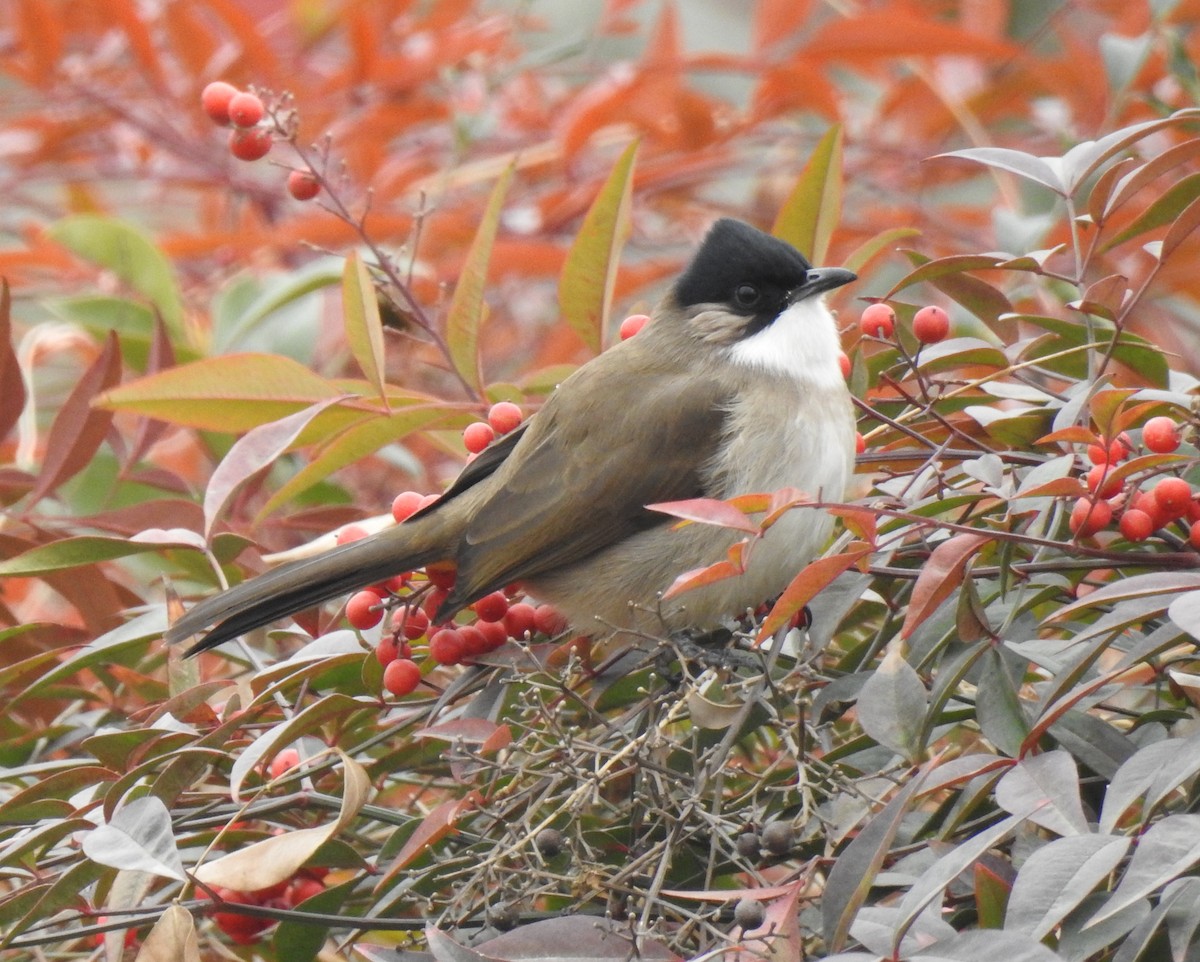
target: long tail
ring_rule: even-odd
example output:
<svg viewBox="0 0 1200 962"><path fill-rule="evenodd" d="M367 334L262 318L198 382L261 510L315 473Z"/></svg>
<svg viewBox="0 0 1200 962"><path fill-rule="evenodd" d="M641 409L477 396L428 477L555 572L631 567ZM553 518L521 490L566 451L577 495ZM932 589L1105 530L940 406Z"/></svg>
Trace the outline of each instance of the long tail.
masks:
<svg viewBox="0 0 1200 962"><path fill-rule="evenodd" d="M164 637L170 643L177 643L215 625L200 641L187 650L187 656L210 649L241 634L303 609L443 558L446 550L428 544L426 526L405 524L338 547L314 557L292 562L233 587L194 606L172 625Z"/></svg>

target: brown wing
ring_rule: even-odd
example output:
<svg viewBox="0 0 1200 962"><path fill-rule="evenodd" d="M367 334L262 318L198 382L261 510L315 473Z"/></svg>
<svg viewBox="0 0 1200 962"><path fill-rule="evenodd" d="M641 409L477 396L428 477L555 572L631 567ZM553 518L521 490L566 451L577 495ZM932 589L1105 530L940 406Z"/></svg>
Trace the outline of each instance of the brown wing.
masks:
<svg viewBox="0 0 1200 962"><path fill-rule="evenodd" d="M578 371L553 395L494 477L493 492L480 506L458 549L458 582L445 608L449 610L505 585L577 561L640 530L668 521L667 516L644 510L647 503L700 496L702 468L713 455L723 428L729 391L712 379L706 380L645 354L629 351L619 358L605 355Z"/></svg>

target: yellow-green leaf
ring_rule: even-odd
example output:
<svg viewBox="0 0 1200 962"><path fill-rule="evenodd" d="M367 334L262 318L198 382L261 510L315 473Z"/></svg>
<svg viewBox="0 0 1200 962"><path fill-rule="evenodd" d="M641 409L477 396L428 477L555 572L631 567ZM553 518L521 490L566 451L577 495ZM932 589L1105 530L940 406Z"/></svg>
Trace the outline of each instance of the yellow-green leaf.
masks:
<svg viewBox="0 0 1200 962"><path fill-rule="evenodd" d="M843 131L840 125L833 125L819 141L797 182L778 214L771 233L796 247L815 264L821 264L826 256L832 235L841 215L843 165L842 160Z"/></svg>
<svg viewBox="0 0 1200 962"><path fill-rule="evenodd" d="M481 381L478 354L479 333L485 314L484 293L492 250L502 210L503 201L513 176L515 165L510 165L494 186L452 296L446 326L447 349L455 369L466 384L478 393Z"/></svg>
<svg viewBox="0 0 1200 962"><path fill-rule="evenodd" d="M635 140L623 152L587 213L565 261L559 282L559 301L564 319L581 337L591 350L598 353L610 314L621 250L630 232L630 211L634 164L639 143Z"/></svg>
<svg viewBox="0 0 1200 962"><path fill-rule="evenodd" d="M96 214L78 214L59 220L48 229L48 235L80 257L113 272L126 284L143 295L157 308L173 337L183 339L184 309L170 262L141 230L126 222Z"/></svg>
<svg viewBox="0 0 1200 962"><path fill-rule="evenodd" d="M128 411L187 426L230 433L239 432L286 416L317 402L343 394L338 387L297 362L285 357L259 354L236 354L203 359L194 363L172 368L126 383L100 395L95 403L106 409Z"/></svg>
<svg viewBox="0 0 1200 962"><path fill-rule="evenodd" d="M369 416L350 426L329 441L313 460L279 488L260 510L255 518L257 523L284 504L337 470L375 452L385 445L394 442L461 412L441 405L411 408L384 416ZM469 421L469 415L462 414L463 422Z"/></svg>
<svg viewBox="0 0 1200 962"><path fill-rule="evenodd" d="M384 359L383 333L377 297L369 270L356 251L351 253L346 261L342 281L342 292L345 332L350 349L365 377L374 387L378 396L387 404L383 377Z"/></svg>

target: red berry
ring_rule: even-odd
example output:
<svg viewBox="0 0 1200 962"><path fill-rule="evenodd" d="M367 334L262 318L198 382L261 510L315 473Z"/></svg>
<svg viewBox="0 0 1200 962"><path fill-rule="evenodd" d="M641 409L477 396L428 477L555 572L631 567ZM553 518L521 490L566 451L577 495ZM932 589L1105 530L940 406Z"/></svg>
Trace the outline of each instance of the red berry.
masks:
<svg viewBox="0 0 1200 962"><path fill-rule="evenodd" d="M1123 513L1119 525L1120 532L1128 540L1138 542L1145 540L1152 534L1155 529L1154 521L1151 516L1144 512L1135 508L1130 508Z"/></svg>
<svg viewBox="0 0 1200 962"><path fill-rule="evenodd" d="M1200 549L1200 521L1196 521L1190 526L1189 535L1189 544L1194 548Z"/></svg>
<svg viewBox="0 0 1200 962"><path fill-rule="evenodd" d="M393 576L373 587L381 596L385 598L389 595L400 595L405 589L409 587L409 582L411 578L411 572L404 572Z"/></svg>
<svg viewBox="0 0 1200 962"><path fill-rule="evenodd" d="M503 623L511 638L521 640L534 633L536 627L535 610L533 606L524 602L518 602L510 606L503 619Z"/></svg>
<svg viewBox="0 0 1200 962"><path fill-rule="evenodd" d="M856 432L856 437L855 441L856 453L860 455L866 452L866 442L864 436L860 433Z"/></svg>
<svg viewBox="0 0 1200 962"><path fill-rule="evenodd" d="M490 650L490 643L487 636L475 625L464 625L457 629L463 644L464 657L470 657L483 654Z"/></svg>
<svg viewBox="0 0 1200 962"><path fill-rule="evenodd" d="M259 97L252 93L246 92L237 92L228 103L228 115L233 124L240 128L251 128L258 124L262 119L265 113L263 104Z"/></svg>
<svg viewBox="0 0 1200 962"><path fill-rule="evenodd" d="M458 630L453 628L443 628L434 633L429 642L429 653L433 660L444 665L451 665L459 663L465 654L465 646L464 641Z"/></svg>
<svg viewBox="0 0 1200 962"><path fill-rule="evenodd" d="M1112 468L1106 464L1098 464L1089 470L1086 480L1089 490L1102 498L1108 498L1120 492L1124 486L1124 481L1114 476Z"/></svg>
<svg viewBox="0 0 1200 962"><path fill-rule="evenodd" d="M212 917L215 924L235 943L245 945L251 944L258 940L259 935L274 923L273 919L255 917L232 912L215 912ZM224 902L236 904L257 904L249 893L244 893L223 889L214 889Z"/></svg>
<svg viewBox="0 0 1200 962"><path fill-rule="evenodd" d="M313 175L306 171L293 170L289 174L287 182L287 190L292 197L299 201L307 201L316 197L320 192L321 188L319 183Z"/></svg>
<svg viewBox="0 0 1200 962"><path fill-rule="evenodd" d="M278 778L291 769L299 765L301 758L298 750L294 748L285 748L276 754L270 763L269 772L271 778Z"/></svg>
<svg viewBox="0 0 1200 962"><path fill-rule="evenodd" d="M366 529L358 525L351 524L339 530L335 538L336 544L342 545L365 538L369 535Z"/></svg>
<svg viewBox="0 0 1200 962"><path fill-rule="evenodd" d="M1101 500L1093 502L1085 498L1080 498L1073 507L1069 523L1070 530L1079 537L1088 537L1104 529L1112 521L1112 507L1105 501Z"/></svg>
<svg viewBox="0 0 1200 962"><path fill-rule="evenodd" d="M301 877L294 880L288 887L284 895L284 900L287 907L291 908L308 899L325 891L325 886L315 879Z"/></svg>
<svg viewBox="0 0 1200 962"><path fill-rule="evenodd" d="M548 637L553 637L565 631L568 626L567 618L554 606L547 604L541 604L535 610L534 619L537 630Z"/></svg>
<svg viewBox="0 0 1200 962"><path fill-rule="evenodd" d="M495 650L505 644L508 639L508 632L503 622L490 622L478 621L474 627L487 639L487 651Z"/></svg>
<svg viewBox="0 0 1200 962"><path fill-rule="evenodd" d="M864 334L881 338L887 338L891 336L894 330L895 322L895 314L893 309L885 303L879 302L868 306L863 312L860 318L860 330Z"/></svg>
<svg viewBox="0 0 1200 962"><path fill-rule="evenodd" d="M939 342L948 335L950 327L950 320L946 311L939 307L930 305L920 309L916 313L913 320L913 333L918 340L926 344Z"/></svg>
<svg viewBox="0 0 1200 962"><path fill-rule="evenodd" d="M508 600L503 591L497 591L484 596L476 601L472 607L481 622L498 622L502 620L509 607Z"/></svg>
<svg viewBox="0 0 1200 962"><path fill-rule="evenodd" d="M406 491L397 495L392 503L391 510L394 520L398 523L405 521L415 513L422 505L424 496L414 491Z"/></svg>
<svg viewBox="0 0 1200 962"><path fill-rule="evenodd" d="M404 606L396 610L392 617L392 630L402 633L407 640L415 640L423 636L429 627L429 617L424 610L418 607Z"/></svg>
<svg viewBox="0 0 1200 962"><path fill-rule="evenodd" d="M1102 443L1093 443L1088 446L1087 451L1089 459L1094 464L1116 464L1125 460L1132 450L1132 444L1127 434L1123 433L1106 444Z"/></svg>
<svg viewBox="0 0 1200 962"><path fill-rule="evenodd" d="M425 569L428 580L436 586L448 590L453 588L456 580L457 568L453 561L429 563Z"/></svg>
<svg viewBox="0 0 1200 962"><path fill-rule="evenodd" d="M634 314L625 318L621 323L619 329L619 337L622 341L627 340L639 333L650 320L650 316L643 314Z"/></svg>
<svg viewBox="0 0 1200 962"><path fill-rule="evenodd" d="M427 595L422 603L421 607L424 613L430 621L435 617L437 612L448 596L448 588L436 587Z"/></svg>
<svg viewBox="0 0 1200 962"><path fill-rule="evenodd" d="M206 85L201 94L201 107L213 122L222 126L227 126L230 122L229 108L231 100L239 93L238 89L231 84L221 81L216 81Z"/></svg>
<svg viewBox="0 0 1200 962"><path fill-rule="evenodd" d="M376 657L380 664L385 668L399 656L399 651L396 638L392 635L386 633L380 640L375 650Z"/></svg>
<svg viewBox="0 0 1200 962"><path fill-rule="evenodd" d="M495 438L495 430L486 422L475 422L467 426L463 433L464 445L470 453L477 454L483 451Z"/></svg>
<svg viewBox="0 0 1200 962"><path fill-rule="evenodd" d="M270 132L263 128L256 127L248 129L235 129L231 132L229 140L229 147L232 154L237 158L244 161L254 161L260 159L269 153L273 142Z"/></svg>
<svg viewBox="0 0 1200 962"><path fill-rule="evenodd" d="M1187 511L1192 498L1192 490L1187 481L1178 477L1166 477L1158 481L1153 490L1153 494L1156 501L1162 509L1172 520L1183 516Z"/></svg>
<svg viewBox="0 0 1200 962"><path fill-rule="evenodd" d="M1155 530L1161 528L1171 520L1152 493L1148 491L1139 491L1133 499L1131 507L1147 514L1151 519Z"/></svg>
<svg viewBox="0 0 1200 962"><path fill-rule="evenodd" d="M486 419L497 435L507 434L519 426L523 419L523 413L520 407L512 402L502 401L492 405L488 412Z"/></svg>
<svg viewBox="0 0 1200 962"><path fill-rule="evenodd" d="M848 355L844 352L839 352L838 360L840 369L842 374L845 379L850 379L852 368L852 362Z"/></svg>
<svg viewBox="0 0 1200 962"><path fill-rule="evenodd" d="M383 677L383 686L388 692L397 697L402 697L415 691L421 680L421 672L419 666L409 658L399 658L392 661L386 666Z"/></svg>
<svg viewBox="0 0 1200 962"><path fill-rule="evenodd" d="M1160 416L1149 419L1143 427L1143 441L1147 449L1155 453L1172 453L1180 446L1181 438L1178 426L1172 418L1164 416Z"/></svg>
<svg viewBox="0 0 1200 962"><path fill-rule="evenodd" d="M352 626L359 630L366 630L379 624L384 614L380 596L373 591L363 590L352 595L346 604L346 618Z"/></svg>

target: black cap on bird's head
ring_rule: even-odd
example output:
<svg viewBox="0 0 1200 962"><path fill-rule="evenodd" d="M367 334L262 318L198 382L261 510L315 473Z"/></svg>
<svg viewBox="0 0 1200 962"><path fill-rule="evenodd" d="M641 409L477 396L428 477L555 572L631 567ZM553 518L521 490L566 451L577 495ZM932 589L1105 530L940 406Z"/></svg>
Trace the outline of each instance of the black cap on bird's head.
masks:
<svg viewBox="0 0 1200 962"><path fill-rule="evenodd" d="M743 331L747 334L766 326L793 303L851 282L857 275L840 268L814 268L804 256L787 242L734 219L722 218L712 226L692 260L673 288L674 299L684 309L708 304L717 305L749 320Z"/></svg>

